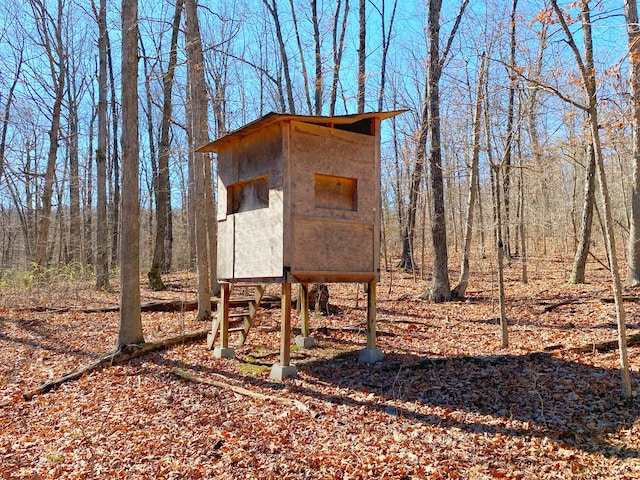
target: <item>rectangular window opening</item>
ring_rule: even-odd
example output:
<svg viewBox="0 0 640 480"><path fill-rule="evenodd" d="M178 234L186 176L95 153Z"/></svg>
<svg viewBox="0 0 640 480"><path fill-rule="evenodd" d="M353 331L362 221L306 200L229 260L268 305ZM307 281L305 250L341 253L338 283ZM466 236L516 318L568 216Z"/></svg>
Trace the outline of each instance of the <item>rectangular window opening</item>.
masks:
<svg viewBox="0 0 640 480"><path fill-rule="evenodd" d="M269 176L263 176L246 181L230 185L227 189L227 215L243 212L255 210L269 207Z"/></svg>
<svg viewBox="0 0 640 480"><path fill-rule="evenodd" d="M340 210L357 211L357 179L353 178L334 176L315 173L314 178L315 200L315 207L319 208Z"/></svg>

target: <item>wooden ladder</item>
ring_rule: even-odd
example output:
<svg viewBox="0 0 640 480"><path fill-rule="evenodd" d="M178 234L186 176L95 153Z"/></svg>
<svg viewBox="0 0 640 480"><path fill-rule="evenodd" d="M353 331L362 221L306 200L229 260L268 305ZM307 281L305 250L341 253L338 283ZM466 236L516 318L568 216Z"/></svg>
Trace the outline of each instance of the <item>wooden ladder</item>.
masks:
<svg viewBox="0 0 640 480"><path fill-rule="evenodd" d="M228 314L229 328L229 333L239 333L239 338L235 346L240 346L245 343L248 333L252 326L266 288L266 284L254 283L230 283L229 307L240 307L244 311ZM218 314L212 321L212 329L207 336L207 347L212 350L219 335L221 319ZM218 309L223 307L218 303ZM228 312L228 308L222 310Z"/></svg>

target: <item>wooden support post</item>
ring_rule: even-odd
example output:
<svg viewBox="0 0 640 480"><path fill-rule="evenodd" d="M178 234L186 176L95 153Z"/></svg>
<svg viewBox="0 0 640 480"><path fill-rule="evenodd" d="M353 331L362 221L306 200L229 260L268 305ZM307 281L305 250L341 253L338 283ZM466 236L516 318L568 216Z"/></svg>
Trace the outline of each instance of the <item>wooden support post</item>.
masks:
<svg viewBox="0 0 640 480"><path fill-rule="evenodd" d="M220 302L220 307L217 312L220 323L220 340L222 348L228 348L229 340L229 307L230 287L230 283L221 283Z"/></svg>
<svg viewBox="0 0 640 480"><path fill-rule="evenodd" d="M301 337L309 337L309 316L308 287L308 283L301 283L300 286L300 308L301 330Z"/></svg>
<svg viewBox="0 0 640 480"><path fill-rule="evenodd" d="M290 351L291 329L291 283L286 282L282 284L281 325L280 359L280 366L288 366L290 362Z"/></svg>
<svg viewBox="0 0 640 480"><path fill-rule="evenodd" d="M233 348L229 348L229 310L230 288L230 283L221 283L220 299L217 312L217 322L219 326L220 334L220 347L215 347L213 354L215 358L226 358L231 359L235 357L235 353Z"/></svg>
<svg viewBox="0 0 640 480"><path fill-rule="evenodd" d="M367 290L367 347L359 352L359 357L358 361L361 363L372 364L382 360L384 356L380 348L376 346L376 282L369 282Z"/></svg>
<svg viewBox="0 0 640 480"><path fill-rule="evenodd" d="M376 283L371 281L368 285L367 294L367 349L372 350L376 348Z"/></svg>
<svg viewBox="0 0 640 480"><path fill-rule="evenodd" d="M301 321L301 334L295 338L295 343L301 348L307 349L315 347L315 339L309 335L309 303L308 299L309 289L307 283L301 283L299 291L300 321Z"/></svg>
<svg viewBox="0 0 640 480"><path fill-rule="evenodd" d="M291 283L286 282L282 284L281 319L281 331L280 354L280 360L279 364L274 364L271 369L270 378L277 380L281 380L287 377L296 377L296 367L290 364L291 319Z"/></svg>

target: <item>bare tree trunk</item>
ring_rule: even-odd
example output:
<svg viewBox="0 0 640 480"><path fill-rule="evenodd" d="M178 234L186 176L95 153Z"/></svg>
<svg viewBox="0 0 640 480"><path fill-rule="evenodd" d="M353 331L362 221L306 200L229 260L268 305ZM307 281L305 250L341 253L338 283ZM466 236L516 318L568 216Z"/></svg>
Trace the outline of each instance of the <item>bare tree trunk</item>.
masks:
<svg viewBox="0 0 640 480"><path fill-rule="evenodd" d="M98 93L98 147L96 153L96 171L97 179L96 183L97 193L96 224L96 290L109 290L109 261L108 257L109 241L107 219L107 175L106 171L107 141L107 54L108 46L107 37L106 0L100 0L100 8L98 16L99 34L98 46L99 50Z"/></svg>
<svg viewBox="0 0 640 480"><path fill-rule="evenodd" d="M337 98L337 94L339 78L339 72L340 72L345 35L347 27L347 23L349 8L349 0L345 0L345 4L342 19L340 34L338 36L338 26L339 24L341 0L337 0L332 33L333 63L333 69L332 82L329 97L329 115L332 116L335 114L335 106Z"/></svg>
<svg viewBox="0 0 640 480"><path fill-rule="evenodd" d="M304 49L302 45L298 23L293 0L289 0L292 18L300 60L303 83L308 114L313 115L313 107L310 99L308 76L304 54ZM314 40L315 38L315 33L318 29L317 9L316 0L311 0L312 16L312 20L314 31ZM315 54L319 55L319 31L318 34L318 50Z"/></svg>
<svg viewBox="0 0 640 480"><path fill-rule="evenodd" d="M197 7L196 0L185 0L185 8L186 30L185 34L187 47L190 101L191 150L193 157L195 188L195 215L196 259L198 275L198 307L197 320L208 320L211 315L211 305L210 274L208 242L208 225L206 208L207 202L206 168L210 165L203 153L194 151L209 142L206 88L203 68L204 62L199 25L197 15Z"/></svg>
<svg viewBox="0 0 640 480"><path fill-rule="evenodd" d="M626 283L630 286L640 286L640 28L638 24L637 0L624 0L627 27L630 73L630 81L633 115L632 134L633 178L631 198L631 211L630 228L628 244L628 259Z"/></svg>
<svg viewBox="0 0 640 480"><path fill-rule="evenodd" d="M120 257L121 262L120 325L118 337L118 348L130 344L144 343L141 318L139 274L140 248L139 236L140 228L139 186L138 188L139 170L138 79L138 0L122 0L122 70L121 74L122 82L122 170L123 192L122 200L121 227L120 231L122 236Z"/></svg>
<svg viewBox="0 0 640 480"><path fill-rule="evenodd" d="M314 90L314 111L315 115L321 115L322 109L323 77L322 68L321 46L320 31L317 10L317 0L311 0L313 32L315 57L315 67Z"/></svg>
<svg viewBox="0 0 640 480"><path fill-rule="evenodd" d="M505 300L504 281L504 248L502 226L502 213L501 188L499 180L501 176L500 171L500 165L491 163L491 183L493 195L494 226L498 268L498 279L500 322L502 348L509 347Z"/></svg>
<svg viewBox="0 0 640 480"><path fill-rule="evenodd" d="M58 148L58 139L60 131L61 111L65 92L66 64L64 45L62 34L64 5L62 1L58 0L55 24L49 26L49 21L54 19L42 0L29 0L36 20L40 25L42 36L41 40L45 49L52 74L53 87L55 94L51 115L51 125L49 131L49 147L47 159L47 163L41 200L41 209L39 222L35 261L38 266L45 267L48 259L47 252L51 221L52 199ZM55 40L55 45L50 44L51 39ZM50 32L53 26L54 31Z"/></svg>
<svg viewBox="0 0 640 480"><path fill-rule="evenodd" d="M580 284L585 282L585 276L586 264L590 248L595 196L596 155L592 144L590 143L587 154L588 158L587 165L584 192L583 209L580 233L569 283L576 284Z"/></svg>
<svg viewBox="0 0 640 480"><path fill-rule="evenodd" d="M365 110L365 96L366 74L366 7L365 9L366 0L359 0L359 36L358 59L358 70L357 93L357 112L362 114Z"/></svg>
<svg viewBox="0 0 640 480"><path fill-rule="evenodd" d="M386 2L381 2L381 28L382 50L380 81L380 86L378 100L378 111L382 111L384 107L385 90L386 82L386 77L387 59L390 42L392 37L393 27L398 0L394 0L392 11L389 22L389 28L386 32L385 21L385 8Z"/></svg>
<svg viewBox="0 0 640 480"><path fill-rule="evenodd" d="M263 0L264 4L274 20L274 25L278 42L281 59L284 73L289 113L295 114L295 104L293 96L293 90L286 47L283 37L277 6L276 0L271 0L270 4L268 0Z"/></svg>
<svg viewBox="0 0 640 480"><path fill-rule="evenodd" d="M2 131L0 135L0 181L1 183L4 174L5 162L5 154L7 142L6 143L8 129L11 117L11 106L13 102L14 94L15 89L20 79L22 64L23 66L23 56L24 50L21 49L19 59L17 59L17 63L16 70L13 81L7 95L5 108L2 118Z"/></svg>
<svg viewBox="0 0 640 480"><path fill-rule="evenodd" d="M480 143L483 87L486 76L486 72L487 64L486 57L483 53L481 60L477 82L475 109L473 118L472 133L473 131L471 162L469 185L468 204L467 216L465 223L464 243L462 253L461 270L458 285L452 290L452 297L459 299L464 298L468 284L470 272L469 258L470 254L473 229L475 203L478 196L478 188Z"/></svg>
<svg viewBox="0 0 640 480"><path fill-rule="evenodd" d="M81 228L80 195L79 158L79 137L78 114L78 95L76 83L73 74L70 74L68 83L69 85L68 94L69 136L68 141L69 149L68 153L69 157L69 239L68 243L69 255L69 260L75 264L81 262Z"/></svg>
<svg viewBox="0 0 640 480"><path fill-rule="evenodd" d="M517 80L517 76L514 72L515 66L516 42L516 13L518 0L512 0L512 5L510 23L510 79L507 113L507 139L503 169L503 196L504 212L505 216L504 221L504 245L505 255L509 261L511 257L510 206L511 182L512 155L514 139L514 117L515 89Z"/></svg>
<svg viewBox="0 0 640 480"><path fill-rule="evenodd" d="M160 133L157 178L155 182L156 216L156 230L153 255L150 269L148 273L149 287L154 290L162 290L166 288L161 276L166 257L165 242L166 242L168 221L171 214L169 199L169 189L170 185L169 174L169 166L170 144L169 133L172 116L172 98L175 69L177 62L177 45L180 28L180 21L182 13L183 0L177 0L172 23L172 32L170 46L169 60L167 70L163 75L163 106Z"/></svg>
<svg viewBox="0 0 640 480"><path fill-rule="evenodd" d="M551 0L554 10L578 65L583 85L588 98L588 106L582 108L588 115L595 156L601 199L604 210L604 222L605 238L609 260L616 311L623 396L629 400L632 394L627 347L625 312L622 297L622 288L617 261L617 254L615 246L614 226L612 218L611 209L599 132L596 89L595 67L594 67L589 0L580 0L581 12L582 32L585 54L583 60L562 12L557 4L557 0Z"/></svg>
<svg viewBox="0 0 640 480"><path fill-rule="evenodd" d="M120 234L119 230L120 218L120 159L118 141L118 124L119 120L118 109L118 99L116 93L112 55L108 30L105 34L107 45L107 55L111 93L111 111L112 131L113 143L110 157L111 179L111 200L110 217L111 232L107 234L110 235L111 247L111 255L110 264L112 268L115 268L118 262L118 258Z"/></svg>

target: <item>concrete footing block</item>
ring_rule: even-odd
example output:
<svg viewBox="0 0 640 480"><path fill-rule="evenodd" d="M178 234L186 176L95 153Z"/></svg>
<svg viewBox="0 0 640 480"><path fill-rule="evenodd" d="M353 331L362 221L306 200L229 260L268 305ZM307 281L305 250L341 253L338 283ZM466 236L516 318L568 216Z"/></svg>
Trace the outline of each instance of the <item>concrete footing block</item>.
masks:
<svg viewBox="0 0 640 480"><path fill-rule="evenodd" d="M294 365L282 366L283 365L274 364L271 369L270 376L272 380L282 381L285 378L297 377L297 370Z"/></svg>
<svg viewBox="0 0 640 480"><path fill-rule="evenodd" d="M299 335L295 337L295 344L304 349L309 349L315 347L316 343L314 338L310 336L304 337Z"/></svg>
<svg viewBox="0 0 640 480"><path fill-rule="evenodd" d="M213 356L216 358L234 359L235 357L235 351L233 348L229 348L215 347L213 351Z"/></svg>
<svg viewBox="0 0 640 480"><path fill-rule="evenodd" d="M358 362L368 364L370 365L378 362L383 360L384 355L379 347L372 349L364 349L359 352Z"/></svg>

